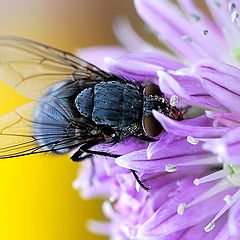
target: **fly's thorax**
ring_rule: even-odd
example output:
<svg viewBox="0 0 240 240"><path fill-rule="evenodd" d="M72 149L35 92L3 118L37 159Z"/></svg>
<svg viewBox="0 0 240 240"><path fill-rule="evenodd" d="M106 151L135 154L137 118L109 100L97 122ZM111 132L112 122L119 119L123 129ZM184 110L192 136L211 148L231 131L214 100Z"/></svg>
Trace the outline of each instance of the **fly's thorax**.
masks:
<svg viewBox="0 0 240 240"><path fill-rule="evenodd" d="M141 91L139 87L129 82L109 81L107 82L102 82L95 85L94 87L83 90L76 98L75 101L76 106L79 112L86 117L88 117L98 125L101 126L109 126L116 130L124 130L137 123L141 123L142 113L142 105L143 103L142 98Z"/></svg>

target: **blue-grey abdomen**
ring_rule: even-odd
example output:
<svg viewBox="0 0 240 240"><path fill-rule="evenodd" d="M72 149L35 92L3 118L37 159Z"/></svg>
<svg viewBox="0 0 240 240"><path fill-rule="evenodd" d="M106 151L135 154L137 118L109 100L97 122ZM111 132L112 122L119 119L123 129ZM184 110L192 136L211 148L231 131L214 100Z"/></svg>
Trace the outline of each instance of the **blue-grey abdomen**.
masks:
<svg viewBox="0 0 240 240"><path fill-rule="evenodd" d="M66 135L71 137L75 134L74 132L68 133L65 131L73 119L77 118L79 114L75 108L74 104L71 99L71 96L77 94L74 92L78 91L78 87L77 82L73 84L70 80L66 80L55 84L51 87L45 96L40 99L38 104L33 113L33 132L38 146L42 146L42 150L50 150L53 152L61 154L69 152L74 144L78 144L78 142L75 138L69 141L63 140Z"/></svg>

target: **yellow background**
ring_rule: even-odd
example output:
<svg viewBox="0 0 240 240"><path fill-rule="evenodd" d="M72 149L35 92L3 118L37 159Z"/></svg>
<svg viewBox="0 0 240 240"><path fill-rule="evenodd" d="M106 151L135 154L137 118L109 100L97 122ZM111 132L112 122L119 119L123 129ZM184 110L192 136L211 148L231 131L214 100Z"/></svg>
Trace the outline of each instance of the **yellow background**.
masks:
<svg viewBox="0 0 240 240"><path fill-rule="evenodd" d="M107 239L89 233L85 228L85 222L90 218L103 219L100 200L84 201L79 197L79 193L72 188L72 183L76 177L79 165L70 161L68 156L60 157L54 157L47 155L35 156L22 157L0 161L0 240L48 240ZM10 0L0 0L0 34L16 35L29 38L55 47L73 52L76 48L97 45L117 44L111 29L111 22L116 14L124 14L135 22L136 15L131 1L125 0ZM14 109L29 100L18 94L8 86L0 82L0 115Z"/></svg>

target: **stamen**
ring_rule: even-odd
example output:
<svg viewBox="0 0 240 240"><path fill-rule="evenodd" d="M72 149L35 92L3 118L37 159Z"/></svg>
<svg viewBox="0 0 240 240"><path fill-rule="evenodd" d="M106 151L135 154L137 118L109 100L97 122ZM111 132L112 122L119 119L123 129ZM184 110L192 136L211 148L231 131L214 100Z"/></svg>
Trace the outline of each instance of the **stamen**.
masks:
<svg viewBox="0 0 240 240"><path fill-rule="evenodd" d="M167 165L165 165L165 171L168 172L175 172L177 169L177 165L169 164Z"/></svg>
<svg viewBox="0 0 240 240"><path fill-rule="evenodd" d="M208 175L199 179L197 177L194 181L194 184L197 185L215 180L223 178L227 176L227 171L226 173L225 169L218 171Z"/></svg>
<svg viewBox="0 0 240 240"><path fill-rule="evenodd" d="M203 30L200 32L204 35L207 35L208 34L208 30L206 29L204 30Z"/></svg>
<svg viewBox="0 0 240 240"><path fill-rule="evenodd" d="M174 107L174 105L175 107L178 102L178 96L174 95L172 97L171 95L170 101L170 105Z"/></svg>
<svg viewBox="0 0 240 240"><path fill-rule="evenodd" d="M216 226L215 225L216 220L217 220L232 206L240 197L240 189L232 196L232 200L229 204L225 204L220 210L217 214L208 225L204 228L206 232L212 231L211 230L214 228L208 227L212 225ZM206 231L206 229L209 230L209 231Z"/></svg>
<svg viewBox="0 0 240 240"><path fill-rule="evenodd" d="M215 156L212 157L204 158L200 160L190 161L179 163L178 166L188 166L203 165L214 165L218 164L218 163Z"/></svg>
<svg viewBox="0 0 240 240"><path fill-rule="evenodd" d="M191 136L188 136L187 139L188 142L194 145L197 145L199 141L200 140Z"/></svg>
<svg viewBox="0 0 240 240"><path fill-rule="evenodd" d="M231 19L233 23L239 16L239 13L237 11L233 11L231 15Z"/></svg>
<svg viewBox="0 0 240 240"><path fill-rule="evenodd" d="M196 198L185 207L189 207L199 203L219 193L220 192L225 191L223 190L227 189L232 186L232 183L225 179L223 179L212 187L210 188L202 194Z"/></svg>
<svg viewBox="0 0 240 240"><path fill-rule="evenodd" d="M183 215L186 205L185 203L180 203L178 206L178 207L177 211L178 215Z"/></svg>

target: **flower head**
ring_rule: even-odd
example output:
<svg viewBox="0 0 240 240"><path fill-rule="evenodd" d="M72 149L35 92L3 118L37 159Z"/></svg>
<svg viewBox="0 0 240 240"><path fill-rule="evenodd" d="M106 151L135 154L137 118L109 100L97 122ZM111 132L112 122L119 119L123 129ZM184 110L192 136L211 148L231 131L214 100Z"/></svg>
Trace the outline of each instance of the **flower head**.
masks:
<svg viewBox="0 0 240 240"><path fill-rule="evenodd" d="M162 42L166 44L171 51L171 55L152 46L139 38L127 24L118 24L115 29L122 32L125 25L128 36L126 41L122 35L120 40L126 48L134 45L130 40L136 41L136 46L127 53L119 52L119 49L108 51L104 61L106 68L113 74L137 81L152 81L159 85L162 92L169 98L171 103L181 109L184 116L184 121L178 121L171 119L159 112L153 111L155 118L163 125L164 131L157 137L157 141L149 144L139 143L134 140L128 140L108 148L110 152L123 154L118 158L114 159L99 157L94 158L96 172L91 186L82 187L91 174L85 170L75 182L75 187L83 188L82 192L89 197L103 195L109 198L102 207L105 214L110 220L109 224L93 222L90 228L97 232L109 234L114 239L236 239L240 237L238 232L240 213L240 71L239 67L240 55L240 48L239 44L240 34L240 5L237 1L213 0L205 0L214 21L196 7L192 0L179 0L177 5L168 0L134 0L135 6L138 13ZM129 169L135 170L143 183L152 187L148 193L138 186Z"/></svg>

